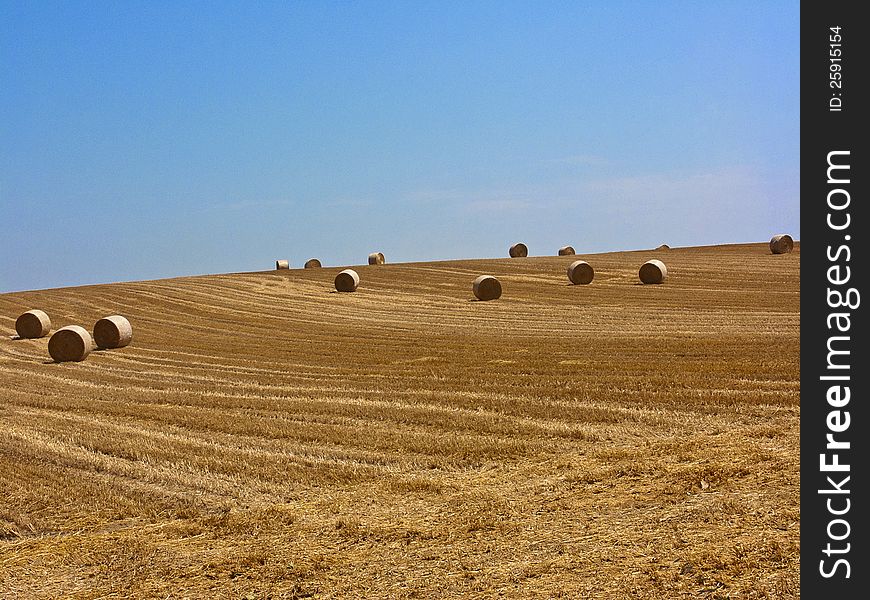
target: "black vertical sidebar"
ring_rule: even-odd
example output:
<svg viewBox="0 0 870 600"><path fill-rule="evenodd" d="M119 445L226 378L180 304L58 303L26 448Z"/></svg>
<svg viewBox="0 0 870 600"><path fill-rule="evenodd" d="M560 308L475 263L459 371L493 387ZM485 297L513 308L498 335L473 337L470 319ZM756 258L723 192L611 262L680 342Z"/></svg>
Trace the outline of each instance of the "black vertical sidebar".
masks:
<svg viewBox="0 0 870 600"><path fill-rule="evenodd" d="M865 215L866 181L870 174L867 158L867 98L863 79L868 71L866 57L870 23L858 17L859 3L827 2L801 2L800 94L801 124L801 506L801 594L807 598L853 599L867 597L870 581L870 533L867 529L870 447L867 344L865 293L868 268L865 236L870 232Z"/></svg>

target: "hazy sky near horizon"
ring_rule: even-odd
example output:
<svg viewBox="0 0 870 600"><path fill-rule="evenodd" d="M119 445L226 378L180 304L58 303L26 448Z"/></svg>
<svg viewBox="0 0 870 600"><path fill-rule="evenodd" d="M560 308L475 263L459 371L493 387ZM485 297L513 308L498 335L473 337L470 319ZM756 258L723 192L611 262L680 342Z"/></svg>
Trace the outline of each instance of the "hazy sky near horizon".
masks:
<svg viewBox="0 0 870 600"><path fill-rule="evenodd" d="M587 252L768 240L775 233L799 234L799 2L789 2L365 2L0 2L0 292L171 276L271 269L280 257L297 267L312 256L329 265L363 264L371 251L383 251L388 262L506 256L511 243L525 241L532 255L553 254L565 243Z"/></svg>

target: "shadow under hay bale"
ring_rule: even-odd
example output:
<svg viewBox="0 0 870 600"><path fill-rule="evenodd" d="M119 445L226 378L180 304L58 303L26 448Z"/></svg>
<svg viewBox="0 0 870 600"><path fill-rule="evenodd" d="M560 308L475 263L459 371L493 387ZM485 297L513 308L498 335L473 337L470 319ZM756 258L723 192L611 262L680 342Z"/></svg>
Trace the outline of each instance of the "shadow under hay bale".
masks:
<svg viewBox="0 0 870 600"><path fill-rule="evenodd" d="M594 277L594 268L585 261L579 260L572 263L567 270L568 279L573 284L579 284L583 285L591 283Z"/></svg>
<svg viewBox="0 0 870 600"><path fill-rule="evenodd" d="M47 335L51 329L51 321L47 314L43 311L36 309L25 312L16 319L15 327L19 339L34 339L43 337Z"/></svg>
<svg viewBox="0 0 870 600"><path fill-rule="evenodd" d="M644 284L659 284L664 282L668 275L666 267L664 263L656 259L653 259L643 264L639 270L639 275L640 281Z"/></svg>
<svg viewBox="0 0 870 600"><path fill-rule="evenodd" d="M96 322L94 326L93 340L97 347L101 349L108 349L121 348L129 345L132 339L132 327L128 320L124 317L119 315L113 315L101 319Z"/></svg>
<svg viewBox="0 0 870 600"><path fill-rule="evenodd" d="M772 254L781 254L792 253L794 245L793 238L787 234L779 234L772 237L769 244L770 249Z"/></svg>
<svg viewBox="0 0 870 600"><path fill-rule="evenodd" d="M492 276L486 275L481 275L474 280L473 285L473 293L478 300L484 301L495 300L501 297L502 291L502 287L498 279Z"/></svg>
<svg viewBox="0 0 870 600"><path fill-rule="evenodd" d="M56 331L49 340L48 349L50 355L55 362L66 362L71 361L76 362L84 360L90 353L93 349L94 345L93 340L90 333L82 327L75 325L71 325L62 328Z"/></svg>
<svg viewBox="0 0 870 600"><path fill-rule="evenodd" d="M354 292L357 290L360 280L358 273L351 269L345 269L338 274L335 278L334 283L336 291L341 292Z"/></svg>

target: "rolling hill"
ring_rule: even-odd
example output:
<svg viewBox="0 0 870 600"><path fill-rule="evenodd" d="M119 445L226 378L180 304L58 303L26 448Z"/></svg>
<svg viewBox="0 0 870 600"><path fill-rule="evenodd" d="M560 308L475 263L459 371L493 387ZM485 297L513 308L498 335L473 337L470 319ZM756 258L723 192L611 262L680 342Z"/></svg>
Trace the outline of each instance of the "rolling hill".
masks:
<svg viewBox="0 0 870 600"><path fill-rule="evenodd" d="M1 294L0 299L0 586L12 598L352 598L505 597L576 598L799 598L800 245L789 255L771 255L765 243L584 255L355 266L362 280L357 293L335 293L331 282L341 267L228 274ZM52 363L47 339L14 340L14 318L31 307L45 310L56 328L75 323L90 329L99 317L121 313L133 324L133 343L124 349L94 352L82 363ZM471 281L484 272L500 278L504 292L498 301L474 302ZM665 261L670 275L664 285L640 285L636 269L650 257ZM564 269L580 257L596 268L592 285L569 286Z"/></svg>

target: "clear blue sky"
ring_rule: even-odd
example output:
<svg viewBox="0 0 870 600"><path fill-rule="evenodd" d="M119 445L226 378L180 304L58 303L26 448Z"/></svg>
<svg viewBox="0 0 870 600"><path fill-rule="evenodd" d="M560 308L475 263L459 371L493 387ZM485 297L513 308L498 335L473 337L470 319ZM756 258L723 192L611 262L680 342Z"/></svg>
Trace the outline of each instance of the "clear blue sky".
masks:
<svg viewBox="0 0 870 600"><path fill-rule="evenodd" d="M533 255L552 254L565 243L581 252L768 240L776 232L799 236L799 2L442 2L0 2L0 292L91 283L273 268L275 259L288 258L295 267L316 256L326 265L361 264L372 250L385 252L388 262L504 256L512 242L525 241Z"/></svg>

